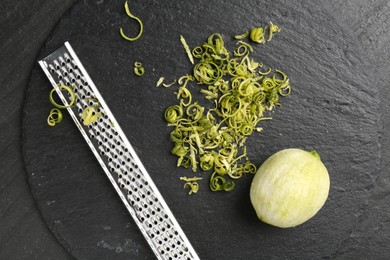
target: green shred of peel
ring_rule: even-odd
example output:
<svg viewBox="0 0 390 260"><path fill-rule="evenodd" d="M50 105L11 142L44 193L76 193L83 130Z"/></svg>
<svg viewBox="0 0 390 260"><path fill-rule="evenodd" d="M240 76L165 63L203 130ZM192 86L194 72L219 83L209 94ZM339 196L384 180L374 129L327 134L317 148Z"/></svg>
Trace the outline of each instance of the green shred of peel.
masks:
<svg viewBox="0 0 390 260"><path fill-rule="evenodd" d="M162 85L163 86L166 88L168 88L175 84L177 80L174 80L173 82L166 84L168 83L163 83L165 79L164 77L160 77L156 84L156 87L158 87Z"/></svg>
<svg viewBox="0 0 390 260"><path fill-rule="evenodd" d="M84 101L90 105L88 106L83 109L82 116L82 121L84 125L88 125L95 122L97 120L101 117L101 113L99 112L100 104L97 99L93 98L86 98Z"/></svg>
<svg viewBox="0 0 390 260"><path fill-rule="evenodd" d="M183 188L189 187L190 189L188 194L190 195L194 193L197 193L199 189L199 183L198 185L197 181L202 179L203 178L195 177L190 178L184 177L180 177L180 181L181 180L185 181Z"/></svg>
<svg viewBox="0 0 390 260"><path fill-rule="evenodd" d="M145 71L145 70L141 62L136 61L134 64L134 72L137 76L141 76L144 75Z"/></svg>
<svg viewBox="0 0 390 260"><path fill-rule="evenodd" d="M185 38L181 35L180 38L180 40L184 48L191 63L194 64L194 59L192 54L190 48L186 42Z"/></svg>
<svg viewBox="0 0 390 260"><path fill-rule="evenodd" d="M232 55L226 48L222 36L216 33L209 36L206 42L192 49L192 55L196 60L192 75L185 75L179 78L177 91L175 93L179 103L166 108L164 116L169 126L174 128L170 135L173 146L171 153L178 157L177 162L178 167L191 168L194 173L200 170L213 172L210 176L210 190L215 191L232 191L235 186L234 180L241 178L244 174L254 174L257 170L255 165L251 163L247 155L246 139L255 131L260 132L263 128L258 126L261 122L272 118L264 116L276 107L280 105L279 98L289 95L291 91L289 79L282 71L265 67L262 63L254 60L250 56L254 50L251 45L243 41L238 41L237 46ZM211 108L207 108L194 100L192 93L196 90L203 94L204 98L208 100ZM191 185L187 184L191 189Z"/></svg>
<svg viewBox="0 0 390 260"><path fill-rule="evenodd" d="M134 41L138 40L141 36L143 32L143 24L141 20L136 16L132 14L129 8L128 3L126 0L124 7L125 7L126 14L131 18L136 20L139 24L139 34L134 37L129 37L124 34L122 27L120 27L120 35L125 39L129 41Z"/></svg>
<svg viewBox="0 0 390 260"><path fill-rule="evenodd" d="M53 88L50 93L49 95L49 99L52 104L57 108L62 109L70 108L71 107L75 104L76 96L72 88L72 87L60 84L59 83L58 88L60 91L65 90L69 93L71 99L68 105L61 105L56 102L53 97L53 93L57 90Z"/></svg>
<svg viewBox="0 0 390 260"><path fill-rule="evenodd" d="M271 22L269 22L269 26L264 27L259 27L253 28L249 31L247 31L243 34L234 36L234 38L238 40L242 40L249 36L249 38L252 42L264 44L267 40L269 43L273 37L274 34L279 32L282 30L276 25L275 25ZM268 30L268 38L266 41L266 34Z"/></svg>
<svg viewBox="0 0 390 260"><path fill-rule="evenodd" d="M62 120L63 116L61 111L57 108L52 108L47 119L47 122L49 126L54 126L62 122Z"/></svg>
<svg viewBox="0 0 390 260"><path fill-rule="evenodd" d="M156 87L158 87L164 82L165 78L164 77L160 77L156 84Z"/></svg>
<svg viewBox="0 0 390 260"><path fill-rule="evenodd" d="M246 31L246 32L240 35L238 35L234 36L235 39L240 40L244 39L249 35L249 31Z"/></svg>

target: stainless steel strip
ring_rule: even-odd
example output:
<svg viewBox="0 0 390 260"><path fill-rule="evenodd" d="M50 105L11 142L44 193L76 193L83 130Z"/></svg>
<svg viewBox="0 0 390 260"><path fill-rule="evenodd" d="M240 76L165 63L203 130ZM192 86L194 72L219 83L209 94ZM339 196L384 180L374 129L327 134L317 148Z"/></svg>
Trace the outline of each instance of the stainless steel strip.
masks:
<svg viewBox="0 0 390 260"><path fill-rule="evenodd" d="M63 46L39 62L42 68L64 104L68 106L68 99L59 87L61 84L71 86L77 96L75 106L67 109L104 171L155 254L158 259L200 259L195 251L152 180L103 98L69 43L67 41ZM83 110L89 106L94 106L98 107L95 112L101 115L98 120L88 125L83 125L82 114Z"/></svg>

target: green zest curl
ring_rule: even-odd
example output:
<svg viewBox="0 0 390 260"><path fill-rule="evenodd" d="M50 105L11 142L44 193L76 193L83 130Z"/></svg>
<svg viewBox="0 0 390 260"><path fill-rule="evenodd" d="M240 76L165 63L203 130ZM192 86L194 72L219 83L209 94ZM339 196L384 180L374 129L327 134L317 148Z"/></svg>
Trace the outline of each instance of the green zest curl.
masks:
<svg viewBox="0 0 390 260"><path fill-rule="evenodd" d="M270 23L269 34L268 40L269 42L272 38L274 33L280 32L281 30L278 26L274 25L271 21Z"/></svg>
<svg viewBox="0 0 390 260"><path fill-rule="evenodd" d="M141 62L135 62L134 67L134 73L138 76L142 76L144 74L145 70Z"/></svg>
<svg viewBox="0 0 390 260"><path fill-rule="evenodd" d="M211 175L210 182L210 189L213 191L222 191L222 190L226 191L230 191L234 189L235 185L236 184L232 181L227 181L224 177L216 175L216 173L214 173Z"/></svg>
<svg viewBox="0 0 390 260"><path fill-rule="evenodd" d="M175 105L170 107L166 110L164 117L165 119L168 123L174 123L178 121L183 115L183 109L181 105Z"/></svg>
<svg viewBox="0 0 390 260"><path fill-rule="evenodd" d="M127 0L125 3L125 9L126 13L130 18L134 19L139 23L139 27L140 27L138 35L134 37L129 37L124 34L122 27L120 27L120 35L125 39L129 41L134 41L138 40L141 36L143 32L143 24L141 20L130 12Z"/></svg>
<svg viewBox="0 0 390 260"><path fill-rule="evenodd" d="M47 119L47 122L49 126L54 126L62 122L63 116L61 111L57 108L52 108Z"/></svg>
<svg viewBox="0 0 390 260"><path fill-rule="evenodd" d="M269 22L269 26L264 27L266 28L259 27L253 28L249 31L248 31L243 34L235 36L235 39L239 40L243 40L244 39L249 35L249 39L254 42L256 43L260 43L264 44L266 41L266 34L268 30L268 37L267 42L271 41L271 38L272 40L274 34L279 32L282 30L276 25L275 25L271 22Z"/></svg>
<svg viewBox="0 0 390 260"><path fill-rule="evenodd" d="M200 167L203 171L207 171L213 168L214 164L214 160L215 158L213 154L205 154L199 159L200 163Z"/></svg>
<svg viewBox="0 0 390 260"><path fill-rule="evenodd" d="M160 77L156 84L156 87L159 87L162 83L163 85L163 83L165 79L164 77Z"/></svg>
<svg viewBox="0 0 390 260"><path fill-rule="evenodd" d="M198 185L197 181L202 179L203 178L194 177L190 178L184 177L180 177L180 181L181 180L185 181L184 187L183 188L189 187L190 188L189 195L194 194L192 193L197 193L199 189L199 185Z"/></svg>
<svg viewBox="0 0 390 260"><path fill-rule="evenodd" d="M234 36L235 39L240 40L244 39L249 35L249 31L246 31L246 32L240 35L238 35Z"/></svg>
<svg viewBox="0 0 390 260"><path fill-rule="evenodd" d="M70 86L67 86L59 84L58 87L61 90L65 90L69 93L70 99L69 105L61 105L54 101L53 97L53 93L57 90L56 89L52 89L49 95L49 99L52 104L57 108L64 109L69 108L74 106L76 98L75 94L73 90Z"/></svg>
<svg viewBox="0 0 390 260"><path fill-rule="evenodd" d="M265 43L265 32L263 28L259 27L260 28L255 28L251 30L250 34L250 38L253 42L260 43Z"/></svg>

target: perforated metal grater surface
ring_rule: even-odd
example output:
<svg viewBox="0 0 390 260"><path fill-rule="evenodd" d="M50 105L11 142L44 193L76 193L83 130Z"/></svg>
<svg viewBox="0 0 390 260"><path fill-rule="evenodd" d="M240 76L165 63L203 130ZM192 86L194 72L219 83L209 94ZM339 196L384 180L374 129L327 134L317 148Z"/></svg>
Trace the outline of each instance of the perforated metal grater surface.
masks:
<svg viewBox="0 0 390 260"><path fill-rule="evenodd" d="M199 259L196 253L156 187L117 122L69 43L67 41L61 48L39 62L44 71L64 104L69 105L68 99L58 86L62 85L71 86L77 96L75 106L67 109L109 179L149 244L158 259ZM82 112L88 106L96 105L100 104L96 112L101 114L98 120L86 126L82 123Z"/></svg>

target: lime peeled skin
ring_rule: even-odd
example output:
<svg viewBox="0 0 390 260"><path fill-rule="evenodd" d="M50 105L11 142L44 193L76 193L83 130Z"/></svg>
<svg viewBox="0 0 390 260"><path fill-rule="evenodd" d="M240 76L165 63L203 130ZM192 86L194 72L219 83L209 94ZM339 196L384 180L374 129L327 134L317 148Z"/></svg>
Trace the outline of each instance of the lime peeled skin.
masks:
<svg viewBox="0 0 390 260"><path fill-rule="evenodd" d="M292 148L280 151L269 157L261 166L258 170L252 182L250 192L250 199L259 219L262 221L271 225L283 228L293 227L302 224L314 216L323 206L329 194L330 182L328 171L320 159L319 155L314 151L309 152L299 149Z"/></svg>

